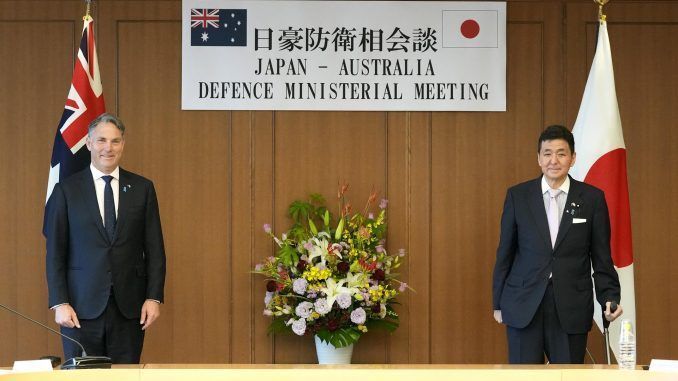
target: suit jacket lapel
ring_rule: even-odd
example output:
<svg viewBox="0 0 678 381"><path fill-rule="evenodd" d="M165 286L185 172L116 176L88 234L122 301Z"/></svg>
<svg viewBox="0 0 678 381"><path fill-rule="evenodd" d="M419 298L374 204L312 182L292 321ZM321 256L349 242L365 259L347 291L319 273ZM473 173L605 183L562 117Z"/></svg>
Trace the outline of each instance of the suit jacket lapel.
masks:
<svg viewBox="0 0 678 381"><path fill-rule="evenodd" d="M581 205L581 190L578 183L570 177L570 191L567 197L567 199L561 220L556 241L554 248L554 252L564 239L572 224L573 218L572 214L567 212L571 209L571 204Z"/></svg>
<svg viewBox="0 0 678 381"><path fill-rule="evenodd" d="M535 221L535 224L539 233L546 243L547 247L552 248L551 241L548 225L548 222L544 205L543 195L541 191L541 177L538 177L533 183L529 192L529 206Z"/></svg>
<svg viewBox="0 0 678 381"><path fill-rule="evenodd" d="M81 187L85 201L86 207L89 211L100 233L105 240L110 243L109 239L104 227L98 203L94 181L91 170L88 168L82 172L81 180Z"/></svg>
<svg viewBox="0 0 678 381"><path fill-rule="evenodd" d="M122 228L126 220L129 203L130 191L131 193L130 177L126 171L120 168L119 191L119 197L118 212L114 242L119 236Z"/></svg>

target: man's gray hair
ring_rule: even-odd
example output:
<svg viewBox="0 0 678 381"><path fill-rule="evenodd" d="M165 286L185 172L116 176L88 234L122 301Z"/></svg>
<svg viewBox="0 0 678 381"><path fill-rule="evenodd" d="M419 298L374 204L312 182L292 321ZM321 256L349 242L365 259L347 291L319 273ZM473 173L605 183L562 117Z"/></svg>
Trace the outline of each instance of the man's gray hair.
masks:
<svg viewBox="0 0 678 381"><path fill-rule="evenodd" d="M91 135L92 131L100 124L105 123L111 123L117 127L121 132L124 137L125 128L124 123L120 119L113 115L109 113L102 113L89 124L88 129L88 135L92 136Z"/></svg>

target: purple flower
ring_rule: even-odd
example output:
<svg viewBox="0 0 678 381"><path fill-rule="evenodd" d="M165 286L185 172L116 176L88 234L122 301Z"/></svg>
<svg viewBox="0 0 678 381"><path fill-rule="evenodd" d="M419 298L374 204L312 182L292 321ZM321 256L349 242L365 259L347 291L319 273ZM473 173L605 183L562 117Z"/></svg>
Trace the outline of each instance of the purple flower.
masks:
<svg viewBox="0 0 678 381"><path fill-rule="evenodd" d="M255 266L255 271L261 271L263 269L263 265L262 264L258 264L256 265Z"/></svg>
<svg viewBox="0 0 678 381"><path fill-rule="evenodd" d="M381 199L379 206L380 209L386 209L386 208L388 204L388 200L386 199Z"/></svg>
<svg viewBox="0 0 678 381"><path fill-rule="evenodd" d="M374 214L370 212L369 214L368 212L368 219L373 220L374 218Z"/></svg>
<svg viewBox="0 0 678 381"><path fill-rule="evenodd" d="M403 282L402 282L399 287L399 292L404 292L408 286L407 283Z"/></svg>
<svg viewBox="0 0 678 381"><path fill-rule="evenodd" d="M298 278L294 280L293 285L293 291L298 294L303 295L306 291L308 284L307 280L303 278Z"/></svg>
<svg viewBox="0 0 678 381"><path fill-rule="evenodd" d="M384 249L382 245L378 245L377 247L376 245L376 252L381 253L385 252L384 251Z"/></svg>
<svg viewBox="0 0 678 381"><path fill-rule="evenodd" d="M313 248L313 244L309 241L308 241L303 244L304 250L305 248L308 252L309 251Z"/></svg>
<svg viewBox="0 0 678 381"><path fill-rule="evenodd" d="M312 312L313 304L309 302L305 301L303 302L302 302L296 307L295 311L296 315L300 317L305 319L309 317L310 316Z"/></svg>
<svg viewBox="0 0 678 381"><path fill-rule="evenodd" d="M271 233L272 229L270 224L267 223L263 225L263 228L266 233L269 234Z"/></svg>
<svg viewBox="0 0 678 381"><path fill-rule="evenodd" d="M366 314L365 310L361 307L358 308L351 312L350 318L353 323L358 324L360 325L365 323L366 319Z"/></svg>
<svg viewBox="0 0 678 381"><path fill-rule="evenodd" d="M398 255L401 257L404 257L405 255L405 250L404 248L400 248L398 251Z"/></svg>
<svg viewBox="0 0 678 381"><path fill-rule="evenodd" d="M340 308L345 309L351 306L352 299L349 293L342 293L337 296L336 301Z"/></svg>
<svg viewBox="0 0 678 381"><path fill-rule="evenodd" d="M304 334L306 330L306 320L304 319L297 319L299 320L294 320L292 323L292 329L294 333L300 336L304 335Z"/></svg>
<svg viewBox="0 0 678 381"><path fill-rule="evenodd" d="M332 306L328 305L326 298L320 298L315 301L314 305L315 309L320 315L324 315L330 312L331 311L331 307Z"/></svg>
<svg viewBox="0 0 678 381"><path fill-rule="evenodd" d="M264 302L267 307L269 303L270 303L274 295L274 292L269 292L267 291L265 295L265 297Z"/></svg>

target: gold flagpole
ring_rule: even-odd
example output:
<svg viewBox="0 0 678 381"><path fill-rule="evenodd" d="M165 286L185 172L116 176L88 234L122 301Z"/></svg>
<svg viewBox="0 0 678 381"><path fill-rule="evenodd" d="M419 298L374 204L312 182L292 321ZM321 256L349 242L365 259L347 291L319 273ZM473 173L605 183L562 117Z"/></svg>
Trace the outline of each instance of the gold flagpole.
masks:
<svg viewBox="0 0 678 381"><path fill-rule="evenodd" d="M603 12L603 7L610 1L608 0L592 0L596 3L597 3L599 8L598 13L598 18L600 22L602 22L606 21L606 16Z"/></svg>
<svg viewBox="0 0 678 381"><path fill-rule="evenodd" d="M86 13L84 17L83 15L83 20L86 21L88 21L92 19L91 14L91 6L92 0L84 0L86 4Z"/></svg>

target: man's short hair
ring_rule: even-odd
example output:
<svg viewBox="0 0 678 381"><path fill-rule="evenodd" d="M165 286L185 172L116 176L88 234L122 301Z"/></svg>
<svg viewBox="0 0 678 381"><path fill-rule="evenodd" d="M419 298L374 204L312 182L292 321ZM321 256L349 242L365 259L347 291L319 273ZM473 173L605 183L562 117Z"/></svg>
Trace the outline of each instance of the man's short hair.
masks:
<svg viewBox="0 0 678 381"><path fill-rule="evenodd" d="M91 133L99 124L104 123L111 123L117 127L121 132L124 137L125 128L124 123L120 119L113 115L109 113L103 113L89 123L88 130L88 135L91 135Z"/></svg>
<svg viewBox="0 0 678 381"><path fill-rule="evenodd" d="M541 149L542 142L551 140L555 140L560 139L565 140L568 144L572 154L576 153L575 152L575 144L573 134L565 127L561 125L551 125L544 130L539 137L538 144L538 148L537 152L539 153Z"/></svg>

